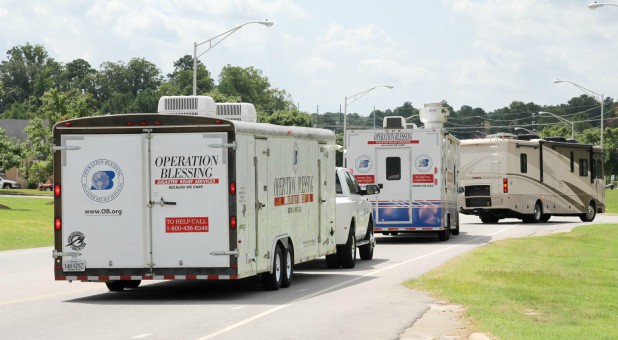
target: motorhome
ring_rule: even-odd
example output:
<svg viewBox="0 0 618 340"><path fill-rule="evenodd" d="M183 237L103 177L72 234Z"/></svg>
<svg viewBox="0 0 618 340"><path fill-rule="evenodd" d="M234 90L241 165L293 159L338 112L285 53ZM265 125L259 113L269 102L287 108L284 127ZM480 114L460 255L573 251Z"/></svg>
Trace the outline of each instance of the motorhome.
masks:
<svg viewBox="0 0 618 340"><path fill-rule="evenodd" d="M424 105L420 112L420 119L425 125L421 128L408 128L404 117L386 117L383 124L383 129L361 130L347 130L345 155L346 167L350 170L361 185L377 185L381 191L371 199L373 205L375 226L374 231L385 235L414 232L437 232L440 240L448 240L451 234L459 235L459 221L457 207L457 174L459 170L459 141L444 129L449 110L440 103Z"/></svg>
<svg viewBox="0 0 618 340"><path fill-rule="evenodd" d="M593 221L597 213L605 212L603 164L603 151L600 147L589 144L581 144L573 140L560 137L540 139L537 135L517 135L506 133L500 133L486 138L463 140L461 144L460 192L459 199L460 213L479 216L483 223L496 223L503 218L517 218L529 223L546 222L553 216L579 216L583 222Z"/></svg>
<svg viewBox="0 0 618 340"><path fill-rule="evenodd" d="M281 126L225 119L221 115L251 116L256 110L222 110L218 116L217 104L209 97L162 98L161 114L125 114L73 119L57 123L53 128L55 217L54 242L55 280L105 282L111 291L137 287L142 280L233 280L259 275L265 288L272 291L291 284L295 264L336 253L335 230L335 134L325 129Z"/></svg>

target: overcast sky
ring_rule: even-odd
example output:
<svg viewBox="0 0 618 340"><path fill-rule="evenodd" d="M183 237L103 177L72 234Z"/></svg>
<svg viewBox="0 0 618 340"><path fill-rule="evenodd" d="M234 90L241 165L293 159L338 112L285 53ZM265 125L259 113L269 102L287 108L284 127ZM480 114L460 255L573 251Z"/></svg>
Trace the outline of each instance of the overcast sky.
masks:
<svg viewBox="0 0 618 340"><path fill-rule="evenodd" d="M96 70L105 61L126 62L135 57L143 58L157 65L165 75L170 73L176 60L185 55L193 55L193 42L202 42L246 22L266 20L276 23L271 28L255 24L244 27L199 58L217 78L223 65L253 66L263 71L273 87L286 90L304 112L337 112L344 102L344 98L378 85L391 84L395 89L377 88L348 107L348 111L366 115L373 109L394 109L409 100L417 108L424 104L445 100L457 110L464 104L490 111L507 106L514 100L549 105L565 103L583 92L568 83L553 84L555 78L569 80L615 99L618 94L618 7L607 6L594 10L587 8L588 0L384 0L380 1L330 0L200 0L149 1L145 0L108 1L82 0L0 0L0 60L6 60L6 51L17 45L42 44L54 60L66 63L78 58L86 59Z"/></svg>

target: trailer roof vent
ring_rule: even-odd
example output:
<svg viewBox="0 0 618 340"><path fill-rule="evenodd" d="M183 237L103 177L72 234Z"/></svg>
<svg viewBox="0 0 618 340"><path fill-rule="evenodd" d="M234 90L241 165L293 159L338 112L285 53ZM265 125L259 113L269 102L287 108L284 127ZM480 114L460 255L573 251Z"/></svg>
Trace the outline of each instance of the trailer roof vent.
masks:
<svg viewBox="0 0 618 340"><path fill-rule="evenodd" d="M404 117L400 116L392 116L388 117L384 117L383 122L383 128L388 129L405 129L406 127L406 122Z"/></svg>
<svg viewBox="0 0 618 340"><path fill-rule="evenodd" d="M216 103L216 113L217 117L230 120L249 122L257 122L257 116L255 108L252 104L246 103Z"/></svg>
<svg viewBox="0 0 618 340"><path fill-rule="evenodd" d="M159 101L158 106L158 113L183 115L202 116L216 116L216 105L213 99L207 96L162 96Z"/></svg>
<svg viewBox="0 0 618 340"><path fill-rule="evenodd" d="M425 104L423 108L420 109L420 120L424 123L425 127L429 129L436 128L441 129L447 121L447 118L449 114L449 109L444 102L434 103Z"/></svg>

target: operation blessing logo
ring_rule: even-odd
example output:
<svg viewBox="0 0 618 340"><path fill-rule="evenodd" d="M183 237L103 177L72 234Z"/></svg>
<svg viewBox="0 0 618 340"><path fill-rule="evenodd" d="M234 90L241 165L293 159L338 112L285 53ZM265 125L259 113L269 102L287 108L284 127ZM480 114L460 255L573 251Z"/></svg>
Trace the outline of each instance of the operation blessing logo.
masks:
<svg viewBox="0 0 618 340"><path fill-rule="evenodd" d="M433 164L431 157L425 154L422 154L417 157L415 161L415 167L419 172L424 173L428 172L431 168L432 168Z"/></svg>
<svg viewBox="0 0 618 340"><path fill-rule="evenodd" d="M124 178L123 173L119 166L111 160L103 159L98 159L89 163L85 168L82 173L81 181L82 187L87 196L92 200L99 203L106 203L111 201L118 197L124 186Z"/></svg>

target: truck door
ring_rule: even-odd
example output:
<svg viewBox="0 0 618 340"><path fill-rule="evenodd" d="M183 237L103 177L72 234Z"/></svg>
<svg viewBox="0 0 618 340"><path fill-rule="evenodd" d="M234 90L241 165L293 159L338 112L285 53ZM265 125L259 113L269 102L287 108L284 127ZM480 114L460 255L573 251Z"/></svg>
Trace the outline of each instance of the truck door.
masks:
<svg viewBox="0 0 618 340"><path fill-rule="evenodd" d="M230 228L229 224L228 171L227 148L222 147L227 141L227 135L223 133L174 133L170 134L152 134L150 141L149 169L152 247L152 266L160 268L203 267L229 267L229 255L219 255L212 253L230 251L229 238Z"/></svg>
<svg viewBox="0 0 618 340"><path fill-rule="evenodd" d="M411 205L411 193L410 148L378 148L376 151L376 182L382 185L380 192L377 196L378 204L378 208L376 212L376 224L399 224L412 222Z"/></svg>
<svg viewBox="0 0 618 340"><path fill-rule="evenodd" d="M84 135L62 135L61 144L64 148L61 152L60 183L62 187L61 203L62 207L62 252L78 252L82 254L75 259L67 256L63 257L63 264L70 262L79 267L64 266L65 270L72 271L86 268L132 268L145 266L146 261L146 232L144 214L144 206L145 198L144 189L146 181L143 175L144 140L142 135L114 134L88 134Z"/></svg>

